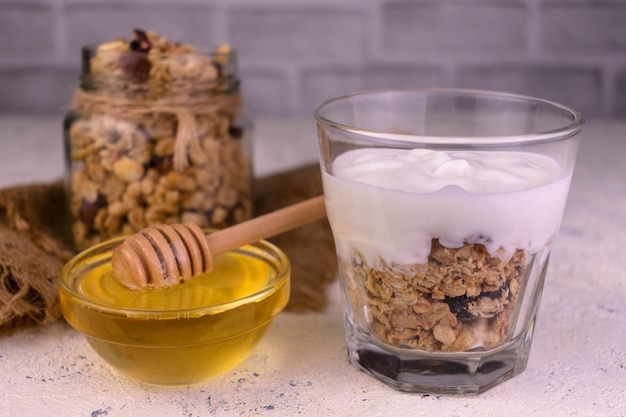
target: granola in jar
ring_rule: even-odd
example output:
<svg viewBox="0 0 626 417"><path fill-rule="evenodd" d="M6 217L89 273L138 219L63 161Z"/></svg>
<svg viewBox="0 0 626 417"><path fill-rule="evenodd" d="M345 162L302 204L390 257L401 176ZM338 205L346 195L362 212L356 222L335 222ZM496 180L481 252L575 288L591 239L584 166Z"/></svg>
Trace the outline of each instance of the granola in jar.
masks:
<svg viewBox="0 0 626 417"><path fill-rule="evenodd" d="M131 39L120 39L83 49L83 66L80 87L75 91L73 108L66 118L64 127L67 165L67 179L72 219L72 232L77 249L83 249L113 237L134 232L161 223L193 222L202 227L223 228L251 217L251 171L250 126L244 113L237 72L236 53L227 45L222 45L210 52L202 52L188 44L173 42L153 32L135 30Z"/></svg>

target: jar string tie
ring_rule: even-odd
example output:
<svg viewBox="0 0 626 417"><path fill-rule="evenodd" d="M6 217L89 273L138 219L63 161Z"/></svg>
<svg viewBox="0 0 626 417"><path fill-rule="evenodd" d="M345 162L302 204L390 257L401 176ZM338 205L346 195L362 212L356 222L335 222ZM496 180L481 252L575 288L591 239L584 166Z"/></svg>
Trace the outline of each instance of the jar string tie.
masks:
<svg viewBox="0 0 626 417"><path fill-rule="evenodd" d="M176 116L178 122L174 148L173 163L175 171L183 171L189 164L189 153L201 151L197 129L197 115L216 113L222 114L231 119L235 118L242 105L240 93L228 94L204 94L200 96L180 95L155 100L134 98L114 97L77 89L74 95L74 108L82 114L91 115L104 115L121 120L138 123L147 115L156 114L172 114Z"/></svg>

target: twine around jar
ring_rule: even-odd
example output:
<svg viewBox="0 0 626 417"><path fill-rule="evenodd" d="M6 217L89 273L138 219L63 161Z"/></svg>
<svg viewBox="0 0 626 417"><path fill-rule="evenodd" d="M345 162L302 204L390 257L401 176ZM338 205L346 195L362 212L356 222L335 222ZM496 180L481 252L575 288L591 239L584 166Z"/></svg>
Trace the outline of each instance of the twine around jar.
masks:
<svg viewBox="0 0 626 417"><path fill-rule="evenodd" d="M182 171L189 165L189 153L200 149L196 125L196 115L212 113L219 113L234 118L242 104L241 94L237 92L232 94L202 92L202 94L169 95L160 99L128 98L85 91L79 88L74 92L73 107L80 112L91 115L105 115L127 121L136 121L148 114L172 114L176 116L178 123L174 146L173 165L175 170Z"/></svg>

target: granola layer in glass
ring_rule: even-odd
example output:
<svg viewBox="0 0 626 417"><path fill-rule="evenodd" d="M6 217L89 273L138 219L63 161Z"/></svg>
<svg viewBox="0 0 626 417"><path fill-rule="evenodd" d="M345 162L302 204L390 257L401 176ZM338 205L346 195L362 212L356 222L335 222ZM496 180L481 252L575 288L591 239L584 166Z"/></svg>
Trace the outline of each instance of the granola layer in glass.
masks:
<svg viewBox="0 0 626 417"><path fill-rule="evenodd" d="M498 257L489 255L484 245L476 243L467 243L458 248L449 248L441 245L437 239L433 239L427 264L411 264L405 265L391 264L380 258L376 265L369 265L363 255L356 251L352 260L340 259L341 266L346 276L351 299L354 311L364 311L371 333L387 344L403 348L414 348L432 351L463 351L474 348L490 349L501 344L508 334L512 315L516 305L518 294L530 257L521 250L517 250L509 260L504 262Z"/></svg>

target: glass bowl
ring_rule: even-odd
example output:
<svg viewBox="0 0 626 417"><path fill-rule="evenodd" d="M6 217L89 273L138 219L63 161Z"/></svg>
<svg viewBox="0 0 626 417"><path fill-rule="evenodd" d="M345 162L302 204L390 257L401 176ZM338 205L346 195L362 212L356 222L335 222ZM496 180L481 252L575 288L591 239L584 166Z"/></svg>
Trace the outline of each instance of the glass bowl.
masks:
<svg viewBox="0 0 626 417"><path fill-rule="evenodd" d="M274 318L287 304L290 292L290 264L285 254L276 246L263 240L215 257L213 271L197 276L185 283L162 289L128 290L116 283L111 276L111 257L113 249L124 241L124 236L101 243L78 254L64 266L59 283L61 308L64 317L69 324L84 335L91 346L105 361L121 372L140 381L156 384L172 385L196 383L234 368L247 357L262 338Z"/></svg>

